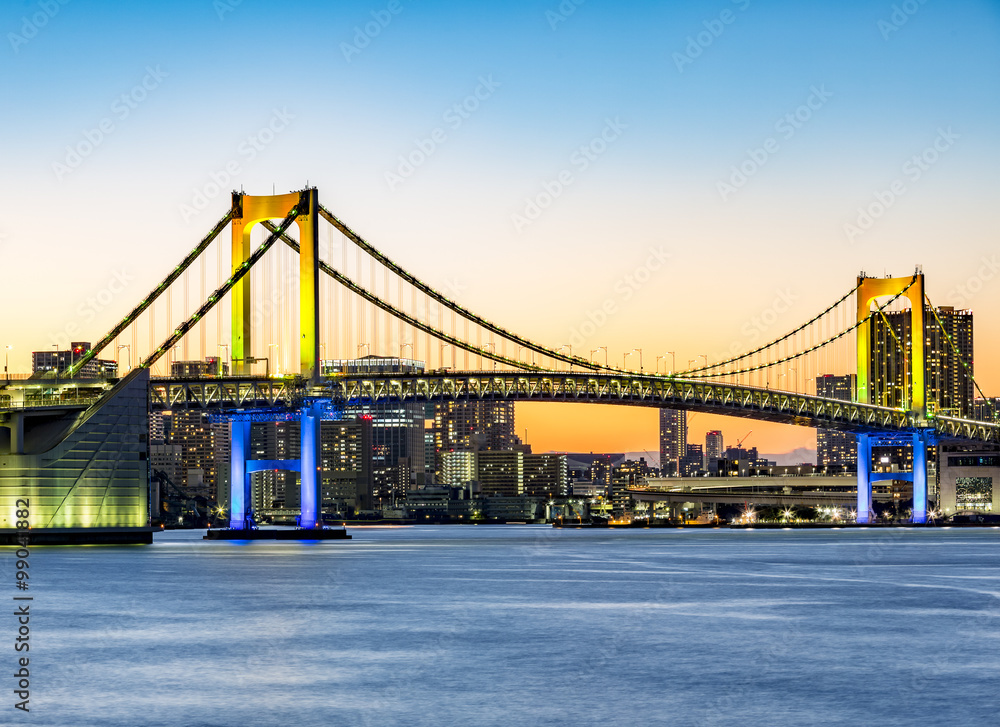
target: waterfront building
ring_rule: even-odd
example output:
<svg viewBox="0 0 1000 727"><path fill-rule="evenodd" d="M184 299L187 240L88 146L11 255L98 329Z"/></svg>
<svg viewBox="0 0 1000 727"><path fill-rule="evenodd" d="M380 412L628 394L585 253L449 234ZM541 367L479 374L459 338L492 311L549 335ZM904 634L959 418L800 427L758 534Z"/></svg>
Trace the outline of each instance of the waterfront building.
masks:
<svg viewBox="0 0 1000 727"><path fill-rule="evenodd" d="M958 512L969 511L1000 513L1000 445L994 445L952 442L945 442L940 445L938 466L939 476L939 496L938 507L946 517Z"/></svg>
<svg viewBox="0 0 1000 727"><path fill-rule="evenodd" d="M567 459L565 454L545 453L543 454L527 454L523 455L524 483L525 494L532 497L550 498L563 497L567 495Z"/></svg>
<svg viewBox="0 0 1000 727"><path fill-rule="evenodd" d="M495 495L506 496L524 495L524 454L519 451L480 451L477 457L478 468L477 477L480 483L482 496L486 497Z"/></svg>

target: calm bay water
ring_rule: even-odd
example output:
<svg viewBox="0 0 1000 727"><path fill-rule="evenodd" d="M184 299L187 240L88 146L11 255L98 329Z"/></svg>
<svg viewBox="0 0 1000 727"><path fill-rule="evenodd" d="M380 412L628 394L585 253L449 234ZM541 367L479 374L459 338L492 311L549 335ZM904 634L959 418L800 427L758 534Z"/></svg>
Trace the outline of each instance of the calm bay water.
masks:
<svg viewBox="0 0 1000 727"><path fill-rule="evenodd" d="M540 526L429 526L397 528L351 528L355 540L320 544L204 542L200 532L162 533L151 547L32 548L31 716L12 710L13 669L4 669L3 725L299 725L616 725L677 724L834 725L995 724L1000 671L1000 529L791 531L557 530ZM13 666L13 616L2 619L5 665ZM0 568L12 596L13 551L4 547Z"/></svg>

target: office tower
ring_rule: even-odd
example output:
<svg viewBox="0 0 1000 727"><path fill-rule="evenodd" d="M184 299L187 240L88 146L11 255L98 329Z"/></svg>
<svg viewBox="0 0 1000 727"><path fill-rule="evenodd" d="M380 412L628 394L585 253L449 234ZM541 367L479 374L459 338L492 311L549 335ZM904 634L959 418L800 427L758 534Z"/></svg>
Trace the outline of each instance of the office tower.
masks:
<svg viewBox="0 0 1000 727"><path fill-rule="evenodd" d="M661 476L678 476L680 472L680 463L687 453L687 431L686 412L672 409L659 409L660 435L660 462Z"/></svg>
<svg viewBox="0 0 1000 727"><path fill-rule="evenodd" d="M817 466L821 468L855 468L857 463L857 452L855 434L827 429L817 429ZM841 376L827 374L816 377L816 395L825 398L852 401L855 395L856 383L856 376L852 374Z"/></svg>
<svg viewBox="0 0 1000 727"><path fill-rule="evenodd" d="M563 497L568 494L567 459L565 454L559 454L547 453L543 454L525 454L523 458L524 478L524 490L526 495L546 498Z"/></svg>
<svg viewBox="0 0 1000 727"><path fill-rule="evenodd" d="M705 457L708 459L720 459L723 455L724 449L723 433L719 430L713 430L706 433Z"/></svg>
<svg viewBox="0 0 1000 727"><path fill-rule="evenodd" d="M704 469L704 451L702 445L688 444L686 448L686 454L681 463L681 470L682 476L688 477L695 476Z"/></svg>
<svg viewBox="0 0 1000 727"><path fill-rule="evenodd" d="M1000 421L1000 397L990 397L986 398L978 397L974 399L972 418L978 421L995 422Z"/></svg>
<svg viewBox="0 0 1000 727"><path fill-rule="evenodd" d="M348 420L321 422L321 484L322 506L325 511L373 510L374 481L372 465L373 423L370 417L363 416Z"/></svg>
<svg viewBox="0 0 1000 727"><path fill-rule="evenodd" d="M424 431L425 405L421 403L384 401L346 406L345 413L349 416L370 416L372 421L373 469L375 507L387 507L402 499L407 491L416 487L418 475L424 474ZM323 374L343 373L354 376L363 376L370 373L416 373L424 371L424 362L391 357L366 356L358 359L322 361Z"/></svg>
<svg viewBox="0 0 1000 727"><path fill-rule="evenodd" d="M644 458L637 460L626 460L615 467L612 476L611 495L612 511L617 517L632 509L632 501L629 490L637 486L641 486L650 473L650 469Z"/></svg>
<svg viewBox="0 0 1000 727"><path fill-rule="evenodd" d="M478 475L478 453L464 450L444 452L441 456L442 473L436 484L454 487L463 487L476 480Z"/></svg>
<svg viewBox="0 0 1000 727"><path fill-rule="evenodd" d="M502 496L524 495L524 454L519 451L480 451L477 456L477 477L481 486L481 493L485 496L497 495Z"/></svg>
<svg viewBox="0 0 1000 727"><path fill-rule="evenodd" d="M513 450L520 442L514 432L514 402L478 400L479 401L451 401L436 403L434 407L432 431L433 431L435 456L434 469L436 479L441 483L443 475L443 453L454 451L468 451L472 452Z"/></svg>
<svg viewBox="0 0 1000 727"><path fill-rule="evenodd" d="M218 492L218 461L216 455L217 440L219 427L211 422L208 414L200 410L177 409L169 413L164 412L158 427L163 427L164 431L169 430L163 442L181 446L183 467L181 481L178 485L190 496L201 495L216 501Z"/></svg>

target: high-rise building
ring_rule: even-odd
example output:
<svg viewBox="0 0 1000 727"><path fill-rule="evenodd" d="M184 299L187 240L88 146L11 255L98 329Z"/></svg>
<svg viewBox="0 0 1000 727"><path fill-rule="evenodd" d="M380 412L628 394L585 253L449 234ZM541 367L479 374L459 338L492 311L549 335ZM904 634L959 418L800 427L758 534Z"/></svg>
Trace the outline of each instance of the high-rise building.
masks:
<svg viewBox="0 0 1000 727"><path fill-rule="evenodd" d="M164 442L180 445L182 452L183 470L182 481L178 485L190 495L203 495L213 501L217 500L218 492L218 461L216 452L219 427L211 421L208 414L200 410L177 409L170 412L164 412L159 425L170 432ZM201 470L200 482L188 476L197 470Z"/></svg>
<svg viewBox="0 0 1000 727"><path fill-rule="evenodd" d="M637 460L627 460L614 467L610 497L612 505L613 515L620 516L632 509L632 500L628 489L641 485L650 474L650 469L644 458Z"/></svg>
<svg viewBox="0 0 1000 727"><path fill-rule="evenodd" d="M567 459L565 454L543 453L545 454L525 454L523 458L525 495L550 498L563 497L568 494L567 473Z"/></svg>
<svg viewBox="0 0 1000 727"><path fill-rule="evenodd" d="M478 456L476 452L463 450L445 452L441 454L442 472L437 484L453 487L463 487L476 480L478 475Z"/></svg>
<svg viewBox="0 0 1000 727"><path fill-rule="evenodd" d="M370 416L372 421L374 498L377 506L388 506L404 498L405 492L416 487L418 475L424 474L424 433L425 405L421 403L384 401L351 405L346 408L347 416ZM322 361L321 367L324 374L342 373L357 376L373 373L416 373L424 371L424 362L415 360L389 357L367 356L358 359Z"/></svg>
<svg viewBox="0 0 1000 727"><path fill-rule="evenodd" d="M514 449L519 442L514 429L514 403L509 401L476 400L472 401L451 401L434 404L433 430L435 457L435 476L440 483L443 476L443 461L439 461L444 453L454 451L501 451Z"/></svg>
<svg viewBox="0 0 1000 727"><path fill-rule="evenodd" d="M481 487L481 491L484 496L512 496L524 494L524 454L519 451L482 451L477 454L478 470L478 477Z"/></svg>
<svg viewBox="0 0 1000 727"><path fill-rule="evenodd" d="M372 449L373 427L371 418L363 416L348 420L321 422L321 456L322 460L321 487L323 509L329 511L342 511L346 509L373 510L374 481L372 467Z"/></svg>
<svg viewBox="0 0 1000 727"><path fill-rule="evenodd" d="M817 466L821 468L855 468L857 463L857 455L856 438L852 433L820 428L816 430L817 436ZM854 399L856 387L856 376L852 374L841 376L827 374L816 376L816 395L824 398L850 401Z"/></svg>
<svg viewBox="0 0 1000 727"><path fill-rule="evenodd" d="M660 464L661 476L678 476L681 471L680 466L681 460L687 455L687 419L685 411L670 409L659 409L660 437Z"/></svg>
<svg viewBox="0 0 1000 727"><path fill-rule="evenodd" d="M718 459L722 457L725 449L724 444L723 434L721 430L711 430L706 433L705 455L706 459Z"/></svg>
<svg viewBox="0 0 1000 727"><path fill-rule="evenodd" d="M934 310L925 305L924 327L925 389L928 409L944 414L967 418L972 415L973 389L973 313L968 310L956 310L951 307L941 307ZM870 328L870 403L896 408L909 406L912 377L909 354L912 344L911 320L909 311L897 311L873 318Z"/></svg>
<svg viewBox="0 0 1000 727"><path fill-rule="evenodd" d="M702 445L687 444L686 454L681 463L681 470L682 476L688 477L695 476L704 469L704 451Z"/></svg>
<svg viewBox="0 0 1000 727"><path fill-rule="evenodd" d="M976 397L973 403L973 411L972 418L978 421L996 422L1000 422L1000 397L990 397L986 398Z"/></svg>

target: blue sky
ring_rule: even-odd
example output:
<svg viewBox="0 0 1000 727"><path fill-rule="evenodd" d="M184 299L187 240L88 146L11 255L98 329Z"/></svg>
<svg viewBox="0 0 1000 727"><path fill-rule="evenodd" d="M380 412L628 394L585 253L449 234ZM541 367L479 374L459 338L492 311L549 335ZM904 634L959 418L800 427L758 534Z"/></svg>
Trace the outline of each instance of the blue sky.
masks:
<svg viewBox="0 0 1000 727"><path fill-rule="evenodd" d="M981 0L885 2L546 2L296 2L183 0L169 3L15 1L0 7L3 114L0 243L10 297L32 296L41 285L53 288L27 315L7 318L2 327L25 368L39 328L50 331L122 264L136 282L93 322L95 340L225 212L228 187L193 217L183 211L229 162L240 165L230 184L256 194L317 184L324 202L381 248L433 284L457 281L466 305L537 339L557 346L650 246L665 245L672 262L595 341L616 349L726 350L750 313L764 308L777 290L792 285L797 303L781 325L790 329L848 289L859 269L903 275L923 263L932 297L944 300L996 251L1000 157L1000 3ZM907 190L871 228L853 239L845 229L879 192L900 179ZM969 304L977 311L977 336L983 343L997 330L1000 289L991 279ZM574 180L537 219L519 228L517 218L563 170ZM770 142L775 149L732 195L719 192L732 171ZM622 130L585 170L574 162L574 151L598 138L610 121ZM952 140L917 180L903 171L907 160L933 146L943 130ZM428 158L397 184L400 162L437 131L445 135ZM59 173L70 152L108 120L110 129L78 165ZM283 128L250 159L245 141L276 121ZM345 50L377 18L391 18L364 47ZM448 112L478 90L482 97L459 125ZM775 126L811 99L816 106L799 126ZM120 100L145 80L149 87L132 108ZM976 354L981 362L1000 357L1000 347ZM1000 379L980 365L982 376L1000 390Z"/></svg>

